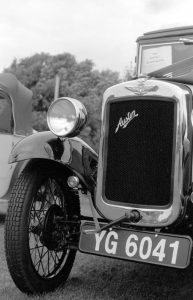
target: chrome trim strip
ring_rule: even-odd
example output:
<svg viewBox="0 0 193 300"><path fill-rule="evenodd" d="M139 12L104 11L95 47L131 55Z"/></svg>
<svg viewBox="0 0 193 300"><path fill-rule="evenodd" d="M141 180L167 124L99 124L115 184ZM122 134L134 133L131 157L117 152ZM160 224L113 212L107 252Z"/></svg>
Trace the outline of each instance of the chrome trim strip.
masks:
<svg viewBox="0 0 193 300"><path fill-rule="evenodd" d="M143 218L137 223L138 226L155 227L163 227L172 224L179 216L182 211L183 185L183 153L187 151L187 134L188 123L186 101L186 96L188 93L188 89L184 86L162 81L144 78L137 80L119 84L108 89L104 95L102 107L102 116L101 139L99 155L99 159L97 181L97 189L95 203L98 210L104 217L110 220L114 220L120 218L127 212L128 213L136 207L129 206L131 207L110 204L104 201L102 197L103 168L104 162L103 152L105 132L105 111L107 102L115 98L131 97L137 101L138 97L124 87L128 86L133 87L136 83L136 88L142 80L144 85L155 85L159 88L155 91L149 91L146 95L150 96L171 98L175 101L177 106L176 126L176 140L174 164L173 196L173 201L169 207L165 209L151 208L137 208Z"/></svg>

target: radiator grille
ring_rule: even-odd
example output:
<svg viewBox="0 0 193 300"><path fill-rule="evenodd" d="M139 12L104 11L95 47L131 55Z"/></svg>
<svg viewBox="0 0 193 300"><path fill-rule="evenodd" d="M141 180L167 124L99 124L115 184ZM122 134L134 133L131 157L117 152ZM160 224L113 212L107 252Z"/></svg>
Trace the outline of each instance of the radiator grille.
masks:
<svg viewBox="0 0 193 300"><path fill-rule="evenodd" d="M172 159L173 147L174 125L174 102L151 99L139 100L127 100L116 102L112 102L108 104L107 131L107 135L104 152L105 156L105 162L103 182L103 194L105 201L111 201L121 203L158 206L165 206L170 202L172 194ZM124 119L128 113L134 112L139 115L129 122L125 128L119 126L117 132L115 133L120 118Z"/></svg>

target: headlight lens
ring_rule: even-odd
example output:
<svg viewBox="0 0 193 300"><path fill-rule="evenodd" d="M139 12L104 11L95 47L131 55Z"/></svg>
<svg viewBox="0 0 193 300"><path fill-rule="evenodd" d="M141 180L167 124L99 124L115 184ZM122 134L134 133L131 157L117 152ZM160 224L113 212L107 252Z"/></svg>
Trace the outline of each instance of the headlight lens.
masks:
<svg viewBox="0 0 193 300"><path fill-rule="evenodd" d="M49 108L47 115L47 121L49 128L52 132L58 136L62 137L69 136L75 136L83 127L86 122L86 119L87 115L86 110L82 103L75 99L69 98L59 98L53 102Z"/></svg>

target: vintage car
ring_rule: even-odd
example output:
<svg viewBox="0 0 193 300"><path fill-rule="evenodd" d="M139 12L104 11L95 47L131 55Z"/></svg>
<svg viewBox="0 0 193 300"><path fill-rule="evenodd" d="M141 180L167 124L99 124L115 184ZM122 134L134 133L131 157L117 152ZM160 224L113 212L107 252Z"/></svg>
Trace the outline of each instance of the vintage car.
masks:
<svg viewBox="0 0 193 300"><path fill-rule="evenodd" d="M135 79L107 88L103 98L100 149L98 156L90 147L77 136L86 121L86 110L79 101L69 98L59 98L51 104L47 114L47 121L50 131L35 134L25 138L15 146L9 159L10 164L27 160L26 166L14 184L8 209L5 230L5 249L9 270L15 283L20 290L26 293L39 293L51 291L66 281L71 270L77 250L86 253L177 268L185 268L189 265L192 251L193 225L192 157L193 146L193 26L148 32L137 39L137 75ZM87 195L93 217L88 217L81 213L79 198L82 193Z"/></svg>
<svg viewBox="0 0 193 300"><path fill-rule="evenodd" d="M20 173L25 164L24 162L20 162L12 164L8 164L8 159L11 151L13 147L17 142L33 132L32 125L32 92L25 87L18 81L14 75L7 73L2 73L0 76L0 143L1 147L0 152L0 209L0 218L6 213L8 201L11 189L16 178Z"/></svg>

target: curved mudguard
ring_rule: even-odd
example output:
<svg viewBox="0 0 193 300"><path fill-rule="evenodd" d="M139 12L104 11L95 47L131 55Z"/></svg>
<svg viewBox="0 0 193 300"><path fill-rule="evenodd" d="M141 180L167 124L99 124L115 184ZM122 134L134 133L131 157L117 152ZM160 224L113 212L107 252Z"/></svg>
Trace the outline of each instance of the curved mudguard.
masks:
<svg viewBox="0 0 193 300"><path fill-rule="evenodd" d="M24 160L39 159L46 159L54 161L66 166L79 176L86 185L89 190L93 190L96 182L96 171L97 167L98 157L96 153L91 147L78 137L72 138L67 138L61 139L57 137L50 131L40 132L29 136L18 142L13 149L9 158L9 163L12 163Z"/></svg>

